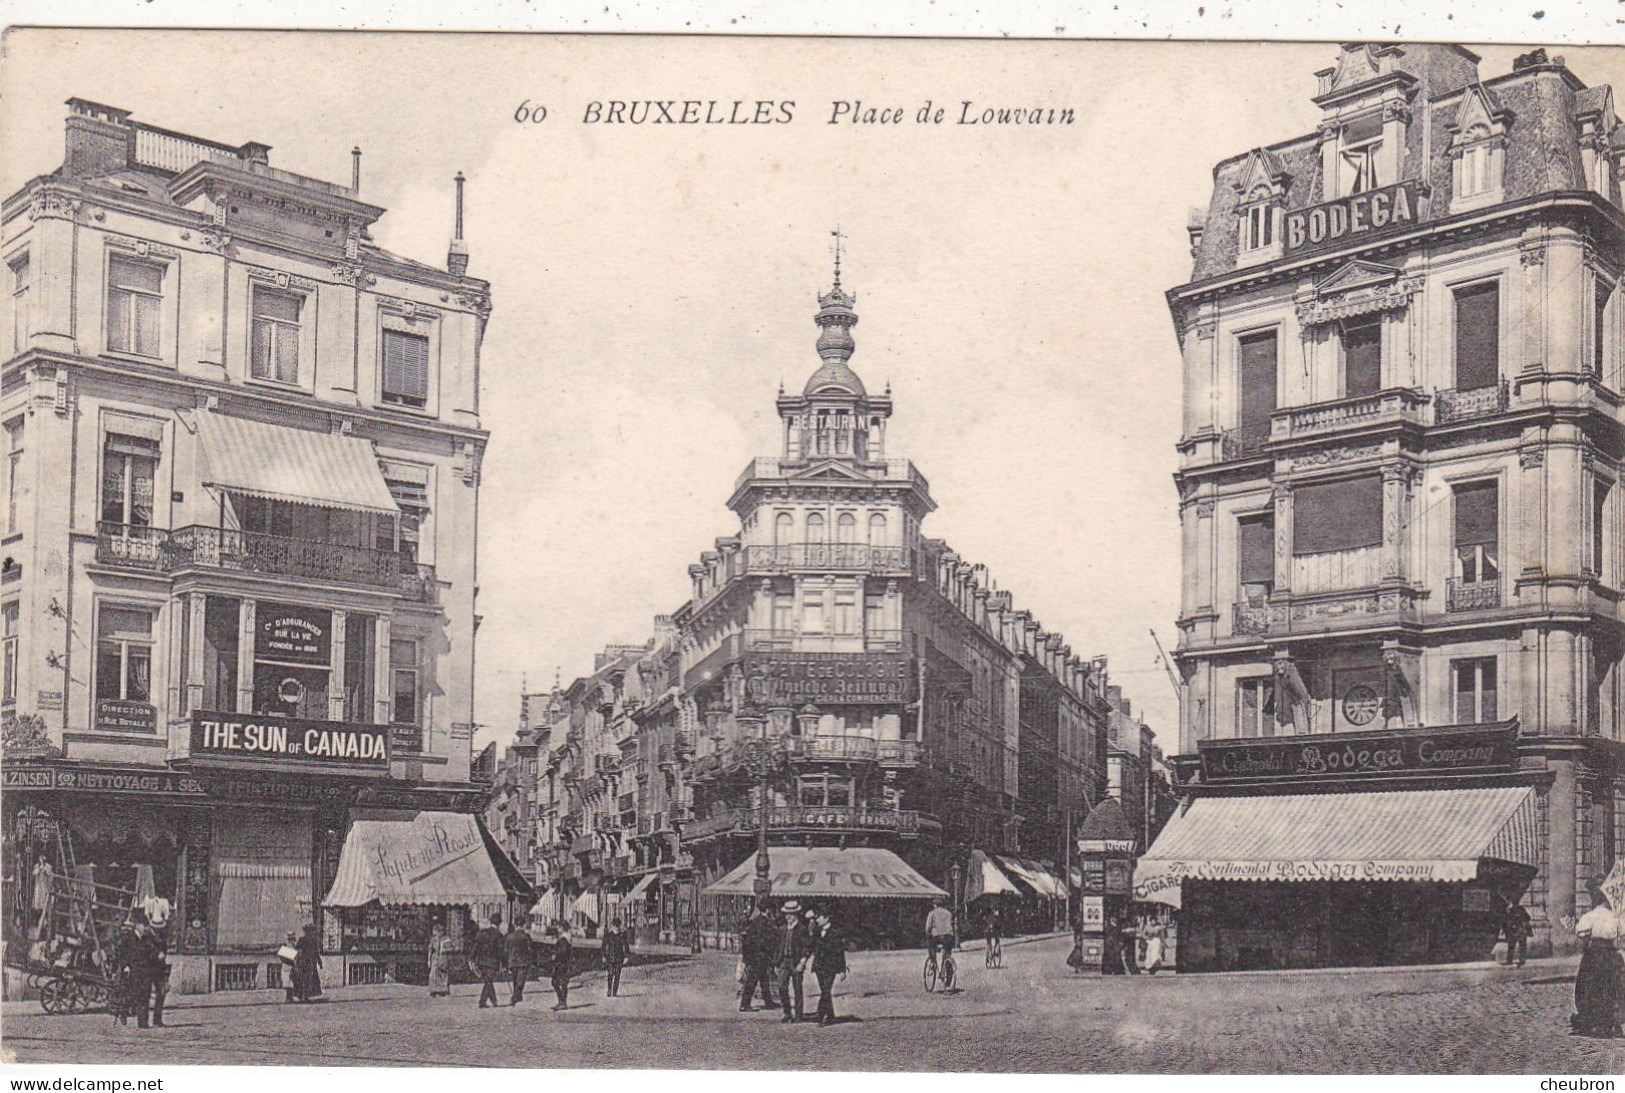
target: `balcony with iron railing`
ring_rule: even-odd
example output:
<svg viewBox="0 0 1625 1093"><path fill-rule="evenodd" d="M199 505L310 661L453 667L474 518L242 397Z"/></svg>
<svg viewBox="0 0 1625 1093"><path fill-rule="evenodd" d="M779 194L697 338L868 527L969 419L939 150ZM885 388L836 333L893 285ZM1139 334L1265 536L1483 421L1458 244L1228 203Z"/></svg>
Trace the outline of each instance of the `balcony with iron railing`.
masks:
<svg viewBox="0 0 1625 1093"><path fill-rule="evenodd" d="M1268 421L1259 423L1241 426L1224 431L1221 436L1221 459L1228 461L1261 454L1267 449L1271 436L1271 425Z"/></svg>
<svg viewBox="0 0 1625 1093"><path fill-rule="evenodd" d="M912 645L912 632L900 630L871 630L864 633L849 634L762 629L744 630L743 649L750 652L906 652Z"/></svg>
<svg viewBox="0 0 1625 1093"><path fill-rule="evenodd" d="M1504 380L1497 384L1473 388L1439 390L1434 397L1434 422L1439 425L1494 416L1506 412L1509 405L1509 386Z"/></svg>
<svg viewBox="0 0 1625 1093"><path fill-rule="evenodd" d="M1499 608L1502 604L1501 583L1498 579L1483 581L1470 581L1457 577L1452 577L1447 582L1446 611L1451 612L1482 610Z"/></svg>

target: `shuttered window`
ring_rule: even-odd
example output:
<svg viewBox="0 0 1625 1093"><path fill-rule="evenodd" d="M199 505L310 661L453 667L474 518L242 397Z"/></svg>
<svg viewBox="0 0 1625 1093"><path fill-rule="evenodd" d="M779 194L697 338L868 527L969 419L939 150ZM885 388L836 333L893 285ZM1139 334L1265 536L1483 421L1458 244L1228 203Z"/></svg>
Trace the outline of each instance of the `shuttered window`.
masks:
<svg viewBox="0 0 1625 1093"><path fill-rule="evenodd" d="M1471 389L1493 386L1499 382L1499 286L1493 282L1459 289L1455 292L1455 385L1457 389Z"/></svg>
<svg viewBox="0 0 1625 1093"><path fill-rule="evenodd" d="M1276 407L1278 343L1277 332L1272 330L1245 336L1239 340L1240 368L1240 400L1238 425L1242 427L1267 425Z"/></svg>
<svg viewBox="0 0 1625 1093"><path fill-rule="evenodd" d="M1382 486L1380 477L1375 475L1343 481L1301 486L1293 492L1293 553L1300 555L1352 550L1380 544L1382 531Z"/></svg>
<svg viewBox="0 0 1625 1093"><path fill-rule="evenodd" d="M427 404L429 340L426 336L385 329L383 336L382 397L386 403L422 408Z"/></svg>
<svg viewBox="0 0 1625 1093"><path fill-rule="evenodd" d="M1373 394L1381 389L1381 318L1368 318L1346 324L1343 329L1343 342L1345 373L1345 396L1351 398Z"/></svg>
<svg viewBox="0 0 1625 1093"><path fill-rule="evenodd" d="M1239 581L1244 585L1272 585L1274 580L1274 523L1271 515L1264 515L1239 519L1238 526Z"/></svg>
<svg viewBox="0 0 1625 1093"><path fill-rule="evenodd" d="M1498 484L1493 481L1460 485L1453 490L1454 512L1454 543L1457 560L1457 576L1468 583L1481 583L1496 580L1499 575L1498 529L1499 521Z"/></svg>

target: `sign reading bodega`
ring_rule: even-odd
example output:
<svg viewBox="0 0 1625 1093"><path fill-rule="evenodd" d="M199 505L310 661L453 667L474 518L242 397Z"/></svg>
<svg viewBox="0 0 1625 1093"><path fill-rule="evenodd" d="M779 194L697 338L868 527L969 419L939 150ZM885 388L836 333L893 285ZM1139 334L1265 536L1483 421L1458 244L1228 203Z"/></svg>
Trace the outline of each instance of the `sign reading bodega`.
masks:
<svg viewBox="0 0 1625 1093"><path fill-rule="evenodd" d="M1269 741L1245 740L1200 741L1203 781L1216 782L1387 776L1508 770L1517 766L1516 722L1499 725L1446 727L1435 729L1340 734L1280 738Z"/></svg>
<svg viewBox="0 0 1625 1093"><path fill-rule="evenodd" d="M194 756L224 756L272 761L286 761L382 768L388 764L387 741L388 727L290 718L272 714L234 714L200 711L193 713L190 750Z"/></svg>
<svg viewBox="0 0 1625 1093"><path fill-rule="evenodd" d="M1283 233L1283 249L1286 254L1328 246L1375 233L1413 226L1420 215L1421 182L1409 181L1330 201L1307 209L1288 211L1284 214Z"/></svg>

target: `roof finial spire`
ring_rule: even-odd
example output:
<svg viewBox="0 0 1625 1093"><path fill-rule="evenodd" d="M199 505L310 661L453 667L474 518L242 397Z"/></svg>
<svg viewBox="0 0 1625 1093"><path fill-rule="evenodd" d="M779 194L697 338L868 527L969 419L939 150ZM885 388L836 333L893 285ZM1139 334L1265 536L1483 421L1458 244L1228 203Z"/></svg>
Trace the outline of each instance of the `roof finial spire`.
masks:
<svg viewBox="0 0 1625 1093"><path fill-rule="evenodd" d="M831 234L834 240L834 277L833 281L835 290L839 291L841 286L841 271L842 241L845 237L837 224Z"/></svg>

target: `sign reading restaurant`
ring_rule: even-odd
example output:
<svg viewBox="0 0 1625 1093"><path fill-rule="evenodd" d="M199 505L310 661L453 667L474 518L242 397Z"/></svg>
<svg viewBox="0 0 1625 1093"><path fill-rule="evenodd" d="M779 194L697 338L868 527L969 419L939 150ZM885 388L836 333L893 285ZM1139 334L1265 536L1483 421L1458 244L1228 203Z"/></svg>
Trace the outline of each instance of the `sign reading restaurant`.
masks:
<svg viewBox="0 0 1625 1093"><path fill-rule="evenodd" d="M1284 212L1282 237L1283 251L1286 255L1325 248L1364 237L1413 226L1420 217L1420 200L1424 191L1423 183L1413 180L1352 195L1305 209Z"/></svg>
<svg viewBox="0 0 1625 1093"><path fill-rule="evenodd" d="M750 699L756 703L798 706L805 703L824 704L890 704L908 701L908 657L900 654L856 653L773 653L746 657L743 668Z"/></svg>
<svg viewBox="0 0 1625 1093"><path fill-rule="evenodd" d="M1516 721L1490 726L1461 726L1432 729L1285 737L1264 741L1254 739L1202 741L1199 745L1203 781L1210 783L1291 780L1481 772L1513 769L1517 764Z"/></svg>
<svg viewBox="0 0 1625 1093"><path fill-rule="evenodd" d="M298 719L272 714L238 714L202 711L193 713L191 729L191 755L252 760L287 761L381 769L388 766L387 744L388 726Z"/></svg>

